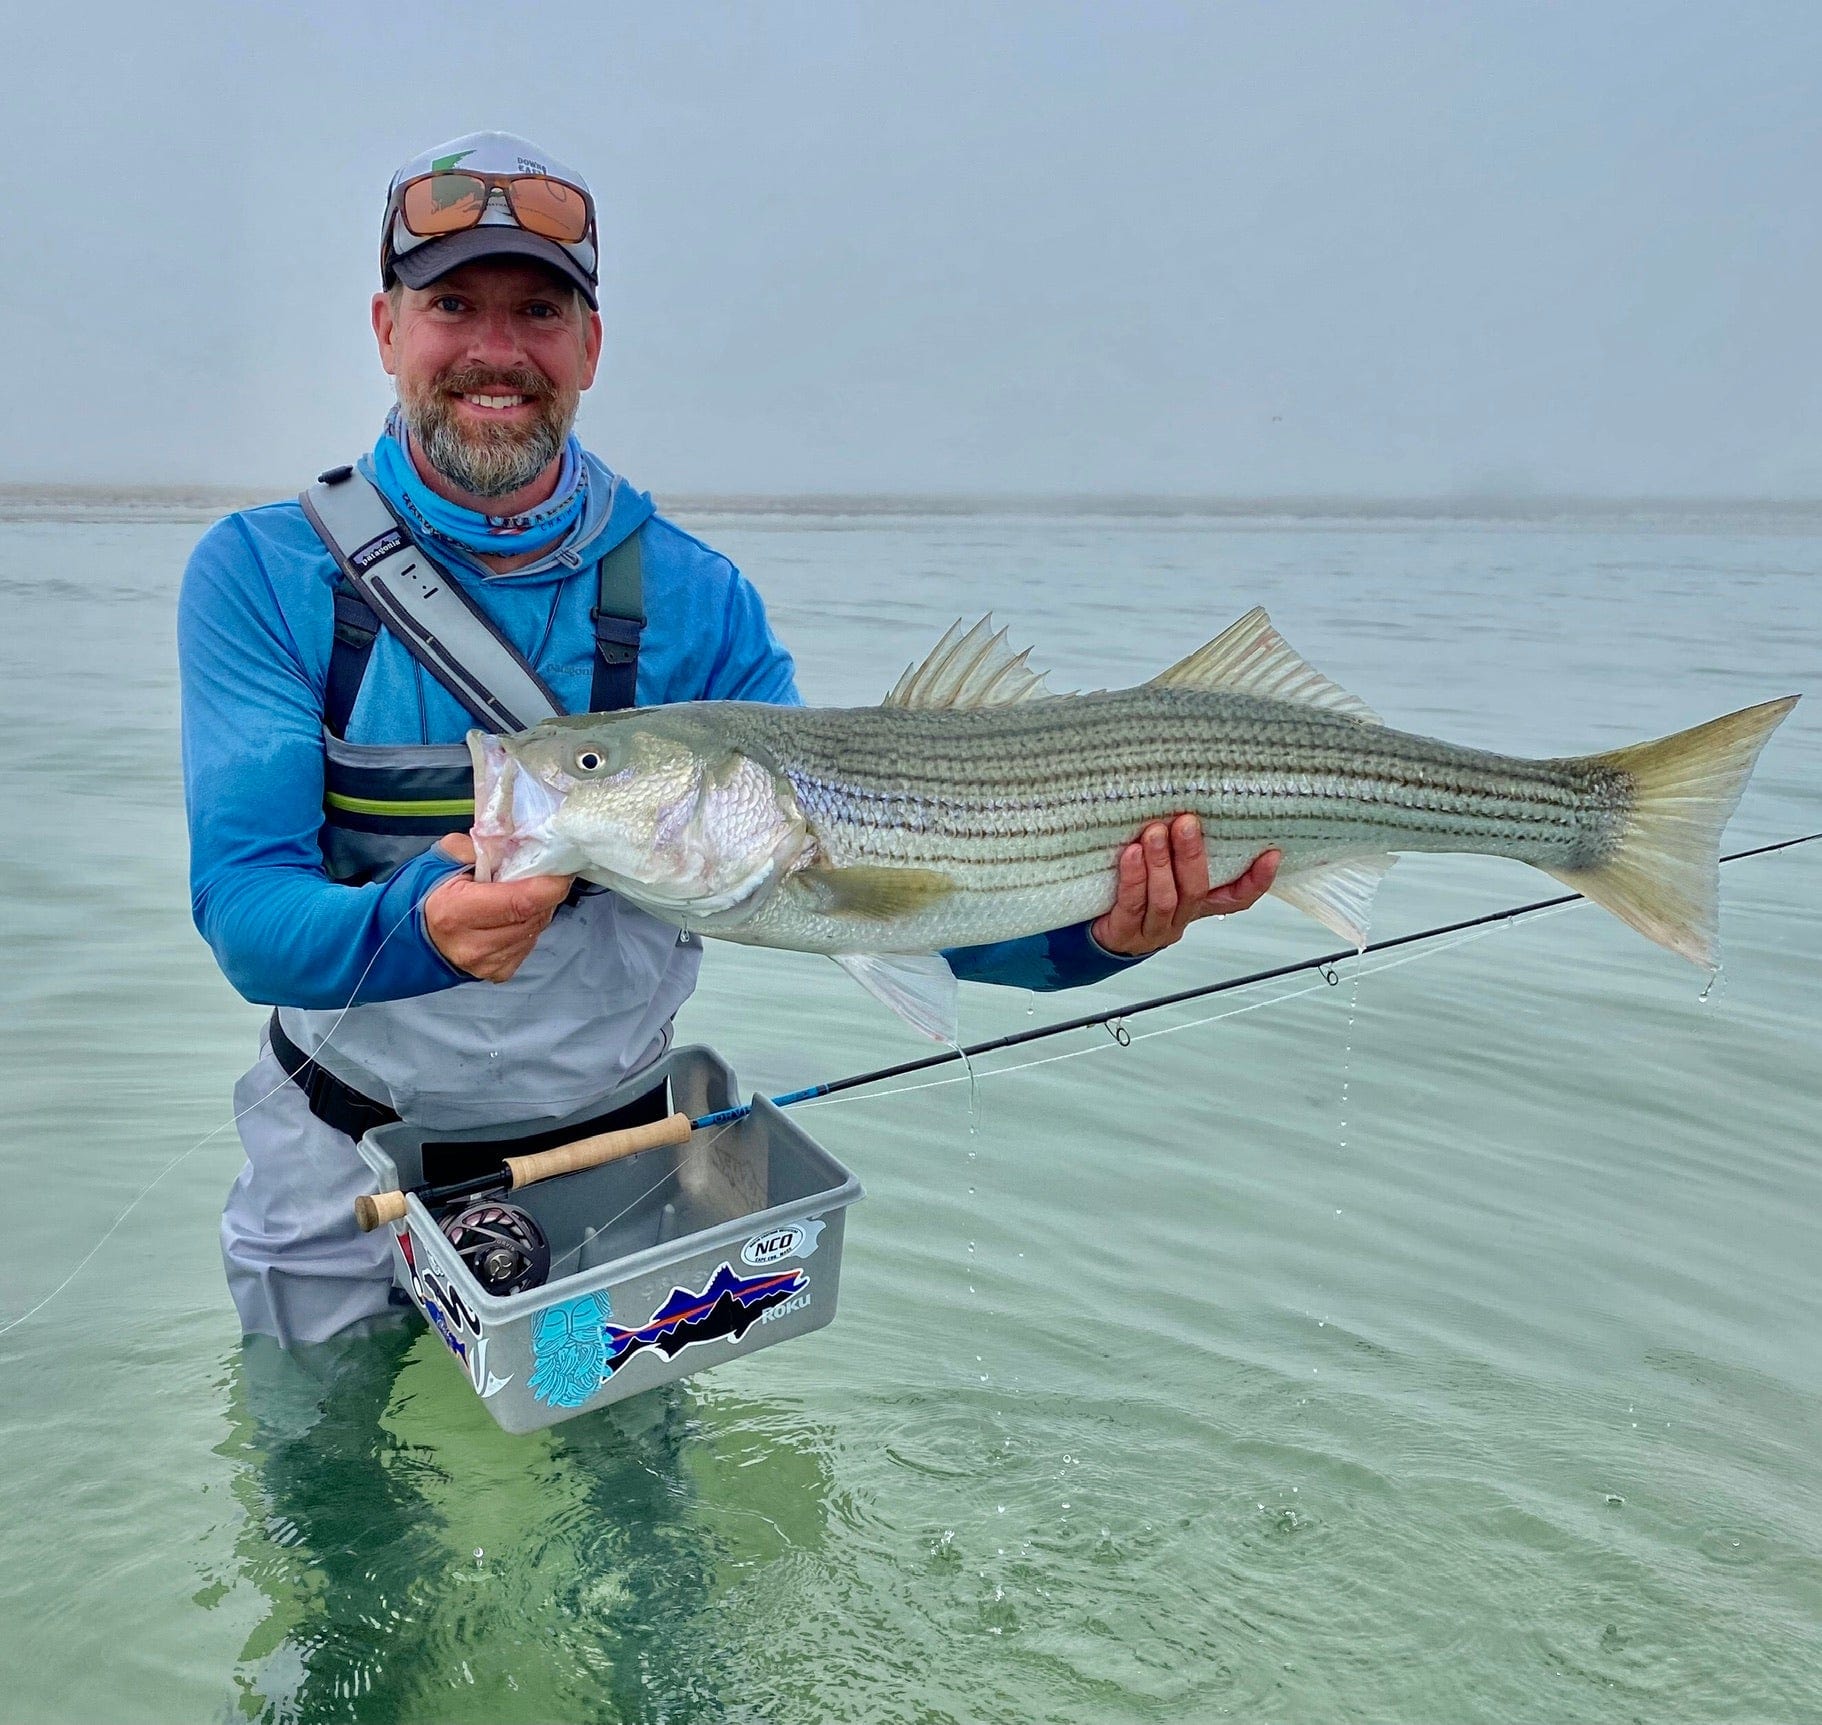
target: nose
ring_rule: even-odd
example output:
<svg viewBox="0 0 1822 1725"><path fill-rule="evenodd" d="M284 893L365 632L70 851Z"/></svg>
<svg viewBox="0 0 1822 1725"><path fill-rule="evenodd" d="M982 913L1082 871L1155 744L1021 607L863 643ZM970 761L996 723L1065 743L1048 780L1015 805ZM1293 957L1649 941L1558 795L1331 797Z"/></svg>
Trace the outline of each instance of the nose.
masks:
<svg viewBox="0 0 1822 1725"><path fill-rule="evenodd" d="M504 369L529 362L521 342L510 307L485 308L470 324L467 356L471 361Z"/></svg>

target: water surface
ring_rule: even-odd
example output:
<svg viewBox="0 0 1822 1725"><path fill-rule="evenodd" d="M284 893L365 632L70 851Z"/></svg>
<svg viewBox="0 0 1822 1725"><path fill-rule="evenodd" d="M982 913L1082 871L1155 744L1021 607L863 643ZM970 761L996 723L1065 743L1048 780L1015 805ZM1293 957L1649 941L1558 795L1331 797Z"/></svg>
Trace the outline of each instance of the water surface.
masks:
<svg viewBox="0 0 1822 1725"><path fill-rule="evenodd" d="M839 1319L817 1335L527 1440L499 1434L435 1339L410 1331L351 1344L307 1378L239 1345L214 1250L214 1216L239 1160L226 1102L261 1015L229 992L187 922L171 609L199 506L58 496L0 509L3 925L0 929L0 1143L16 1204L0 1269L1 1717L700 1721L1798 1719L1822 1714L1822 1290L1816 1269L1822 845L1725 870L1725 981L1705 1003L1697 973L1586 906L1429 948L1131 1020L1129 1047L1089 1030L982 1063L977 1084L912 1080L804 1113L870 1192L850 1218ZM1812 695L1771 744L1729 836L1740 847L1822 827L1822 519L1796 511L1537 513L1525 518L878 509L697 511L685 519L758 579L812 701L870 701L958 615L992 607L1067 689L1142 679L1259 602L1312 660L1401 726L1522 753L1614 746L1792 690ZM730 1057L748 1087L789 1088L919 1051L826 961L715 946L682 1030ZM973 1039L1325 950L1332 937L1275 903L1194 934L1120 984L1057 999L966 989L963 1031ZM1551 883L1514 863L1414 857L1392 873L1374 919L1380 937L1546 895ZM136 1200L126 1220L52 1302L20 1324Z"/></svg>

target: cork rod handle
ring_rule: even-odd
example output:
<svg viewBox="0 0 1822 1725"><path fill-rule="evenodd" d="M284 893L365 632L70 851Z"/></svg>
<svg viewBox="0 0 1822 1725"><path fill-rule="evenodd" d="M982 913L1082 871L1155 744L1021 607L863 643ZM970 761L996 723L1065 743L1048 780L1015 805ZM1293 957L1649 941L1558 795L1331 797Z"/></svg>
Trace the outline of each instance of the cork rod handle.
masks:
<svg viewBox="0 0 1822 1725"><path fill-rule="evenodd" d="M658 1121L631 1128L602 1133L539 1153L503 1159L510 1191L553 1177L607 1164L651 1148L686 1142L692 1133L691 1119L680 1111ZM365 1233L406 1215L406 1194L401 1190L357 1197L353 1207L358 1227Z"/></svg>
<svg viewBox="0 0 1822 1725"><path fill-rule="evenodd" d="M691 1119L680 1111L656 1122L596 1135L538 1153L504 1159L512 1190L555 1176L604 1165L653 1147L683 1143L691 1136Z"/></svg>

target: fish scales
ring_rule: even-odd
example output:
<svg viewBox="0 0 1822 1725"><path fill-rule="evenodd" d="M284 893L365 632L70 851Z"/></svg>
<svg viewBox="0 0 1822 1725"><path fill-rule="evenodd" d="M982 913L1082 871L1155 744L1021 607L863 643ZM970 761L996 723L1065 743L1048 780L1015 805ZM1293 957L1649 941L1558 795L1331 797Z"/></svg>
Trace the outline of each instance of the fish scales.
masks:
<svg viewBox="0 0 1822 1725"><path fill-rule="evenodd" d="M788 777L832 861L914 857L934 866L1002 866L1011 861L1077 863L1125 843L1142 822L1185 810L1200 815L1213 843L1283 840L1289 863L1300 844L1355 832L1398 836L1400 849L1477 849L1463 840L1504 839L1523 847L1522 860L1570 864L1593 853L1622 805L1623 787L1571 762L1517 760L1319 713L1291 721L1254 698L1144 690L1036 701L1007 711L950 714L884 709L812 710L730 707L722 724L736 745L767 758Z"/></svg>

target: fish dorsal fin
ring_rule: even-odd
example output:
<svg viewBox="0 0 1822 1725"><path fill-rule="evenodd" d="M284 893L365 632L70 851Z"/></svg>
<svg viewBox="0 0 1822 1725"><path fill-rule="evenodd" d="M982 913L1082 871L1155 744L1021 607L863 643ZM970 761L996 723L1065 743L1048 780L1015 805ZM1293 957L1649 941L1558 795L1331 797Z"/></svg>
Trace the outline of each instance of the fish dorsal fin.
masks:
<svg viewBox="0 0 1822 1725"><path fill-rule="evenodd" d="M1045 673L1032 670L1027 663L1029 648L1014 655L1006 643L1006 630L992 631L991 613L967 628L958 619L921 664L908 667L881 704L889 708L955 709L1005 706L1051 694L1044 684Z"/></svg>
<svg viewBox="0 0 1822 1725"><path fill-rule="evenodd" d="M1387 853L1357 857L1308 869L1280 873L1270 892L1309 916L1361 951L1367 943L1367 928L1372 902L1382 878L1397 858Z"/></svg>
<svg viewBox="0 0 1822 1725"><path fill-rule="evenodd" d="M1276 631L1263 608L1257 606L1214 639L1151 680L1152 686L1247 694L1308 705L1377 725L1384 721L1363 702L1312 667Z"/></svg>

